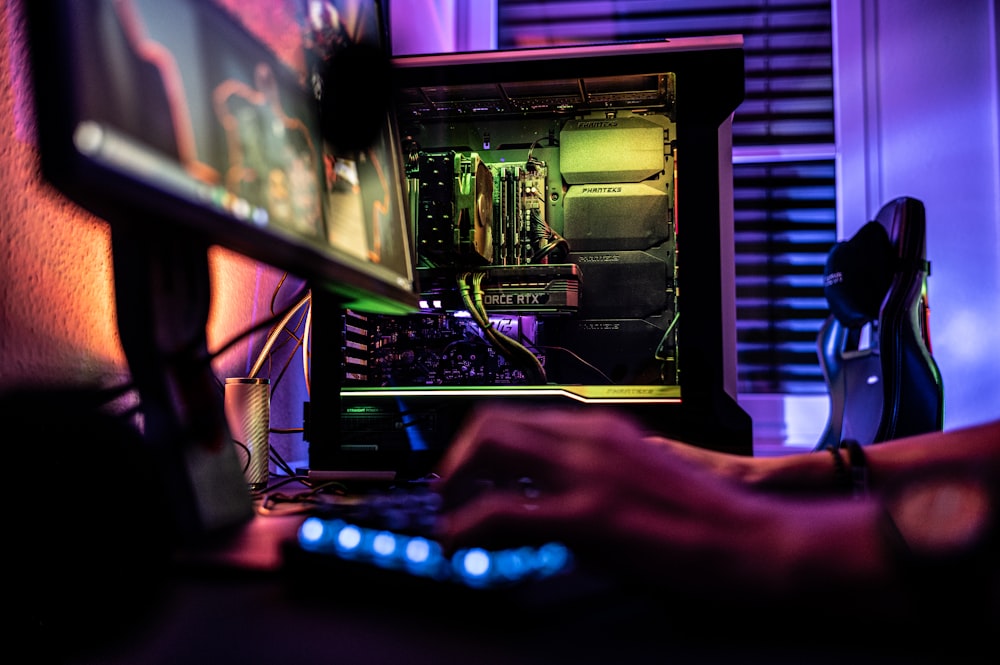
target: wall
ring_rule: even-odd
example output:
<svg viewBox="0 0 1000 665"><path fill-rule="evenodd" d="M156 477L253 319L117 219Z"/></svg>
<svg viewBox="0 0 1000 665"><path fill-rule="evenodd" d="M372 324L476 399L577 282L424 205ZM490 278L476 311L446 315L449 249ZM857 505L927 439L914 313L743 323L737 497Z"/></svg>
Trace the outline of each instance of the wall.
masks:
<svg viewBox="0 0 1000 665"><path fill-rule="evenodd" d="M908 195L924 201L927 215L927 255L932 267L928 285L932 350L944 381L946 429L1000 418L1000 240L1000 115L998 99L998 14L995 0L835 0L833 4L838 231L841 238L851 237L887 200ZM811 448L822 432L829 408L826 397L754 395L740 399L754 420L756 453L779 454L790 449Z"/></svg>
<svg viewBox="0 0 1000 665"><path fill-rule="evenodd" d="M121 349L117 346L113 303L110 286L110 251L106 229L98 221L77 213L72 206L53 194L39 178L33 135L23 33L17 29L17 5L5 6L0 17L3 39L0 48L0 84L5 92L0 98L0 120L4 129L0 136L0 210L4 210L0 230L2 297L0 301L0 374L4 385L21 380L59 380L65 377L114 381L122 373Z"/></svg>
<svg viewBox="0 0 1000 665"><path fill-rule="evenodd" d="M995 0L952 2L948 0L838 0L834 6L838 108L838 213L842 238L851 235L887 201L904 194L922 200L927 208L927 254L932 266L928 289L931 313L931 342L945 385L945 427L950 428L1000 417L1000 251L1000 113L998 109L998 18Z"/></svg>
<svg viewBox="0 0 1000 665"><path fill-rule="evenodd" d="M391 32L391 49L394 55L398 55L495 49L497 45L497 9L495 0L389 0L386 4L390 24L395 27Z"/></svg>

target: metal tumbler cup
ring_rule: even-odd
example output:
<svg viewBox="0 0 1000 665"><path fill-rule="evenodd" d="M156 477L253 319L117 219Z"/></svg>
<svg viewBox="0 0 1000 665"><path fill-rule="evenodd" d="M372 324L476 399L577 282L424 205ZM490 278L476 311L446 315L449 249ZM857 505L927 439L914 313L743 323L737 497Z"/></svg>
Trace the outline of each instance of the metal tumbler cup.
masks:
<svg viewBox="0 0 1000 665"><path fill-rule="evenodd" d="M227 421L250 491L259 491L267 486L269 478L270 380L263 378L227 378L225 384L224 408Z"/></svg>

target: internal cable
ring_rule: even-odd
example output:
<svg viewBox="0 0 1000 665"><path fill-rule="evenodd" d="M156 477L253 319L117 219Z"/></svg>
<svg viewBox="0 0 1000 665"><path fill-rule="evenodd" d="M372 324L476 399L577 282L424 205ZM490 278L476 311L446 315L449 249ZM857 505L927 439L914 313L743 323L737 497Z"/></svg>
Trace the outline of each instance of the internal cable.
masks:
<svg viewBox="0 0 1000 665"><path fill-rule="evenodd" d="M533 264L542 263L544 259L552 258L557 263L564 262L570 250L568 241L554 230L543 218L537 210L533 209L529 212L530 229L534 242L537 248L528 262Z"/></svg>
<svg viewBox="0 0 1000 665"><path fill-rule="evenodd" d="M491 322L483 301L482 281L486 276L485 272L461 273L458 278L458 286L464 304L489 341L499 350L501 354L516 366L521 367L529 379L538 384L547 383L545 370L537 356L521 343L496 329Z"/></svg>
<svg viewBox="0 0 1000 665"><path fill-rule="evenodd" d="M661 337L654 354L654 358L660 361L664 361L668 360L665 349L666 349L672 332L676 327L679 320L679 311L672 317L671 321Z"/></svg>
<svg viewBox="0 0 1000 665"><path fill-rule="evenodd" d="M489 324L488 328L491 339L505 347L508 352L508 358L514 362L518 359L522 360L524 366L528 368L529 375L534 375L536 383L543 384L547 382L545 370L537 356L517 340L498 331L489 320L489 316L483 301L483 290L480 282L485 277L485 273L478 273L473 276L473 285L472 292L476 308L480 311L482 316Z"/></svg>

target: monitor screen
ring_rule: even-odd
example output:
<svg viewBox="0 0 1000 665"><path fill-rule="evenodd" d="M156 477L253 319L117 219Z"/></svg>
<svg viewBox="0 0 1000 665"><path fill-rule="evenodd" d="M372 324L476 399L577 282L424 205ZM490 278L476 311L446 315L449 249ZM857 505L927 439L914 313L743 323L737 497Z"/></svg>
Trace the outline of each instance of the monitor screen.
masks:
<svg viewBox="0 0 1000 665"><path fill-rule="evenodd" d="M41 159L44 175L70 198L113 224L167 225L307 279L313 288L331 291L346 308L375 313L414 312L417 302L415 266L404 197L404 179L396 127L389 109L364 108L379 124L369 144L344 148L330 138L338 132L321 116L321 95L339 95L338 108L362 102L362 90L322 88L323 74L344 49L361 44L381 49L386 33L378 0L263 0L256 2L189 0L32 0L30 11Z"/></svg>

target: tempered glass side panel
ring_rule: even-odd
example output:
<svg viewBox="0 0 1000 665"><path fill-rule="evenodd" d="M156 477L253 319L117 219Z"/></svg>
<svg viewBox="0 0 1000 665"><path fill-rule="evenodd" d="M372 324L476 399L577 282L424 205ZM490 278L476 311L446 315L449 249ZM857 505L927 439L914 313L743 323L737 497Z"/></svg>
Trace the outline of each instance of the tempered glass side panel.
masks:
<svg viewBox="0 0 1000 665"><path fill-rule="evenodd" d="M408 317L349 316L346 330L345 424L361 435L372 430L397 432L397 452L415 445L414 434L430 455L445 446L465 410L484 400L566 405L603 404L635 414L655 431L742 454L752 450L750 419L735 402L727 376L735 389L734 319L729 117L742 98L742 50L739 38L396 58L397 103L424 312Z"/></svg>

